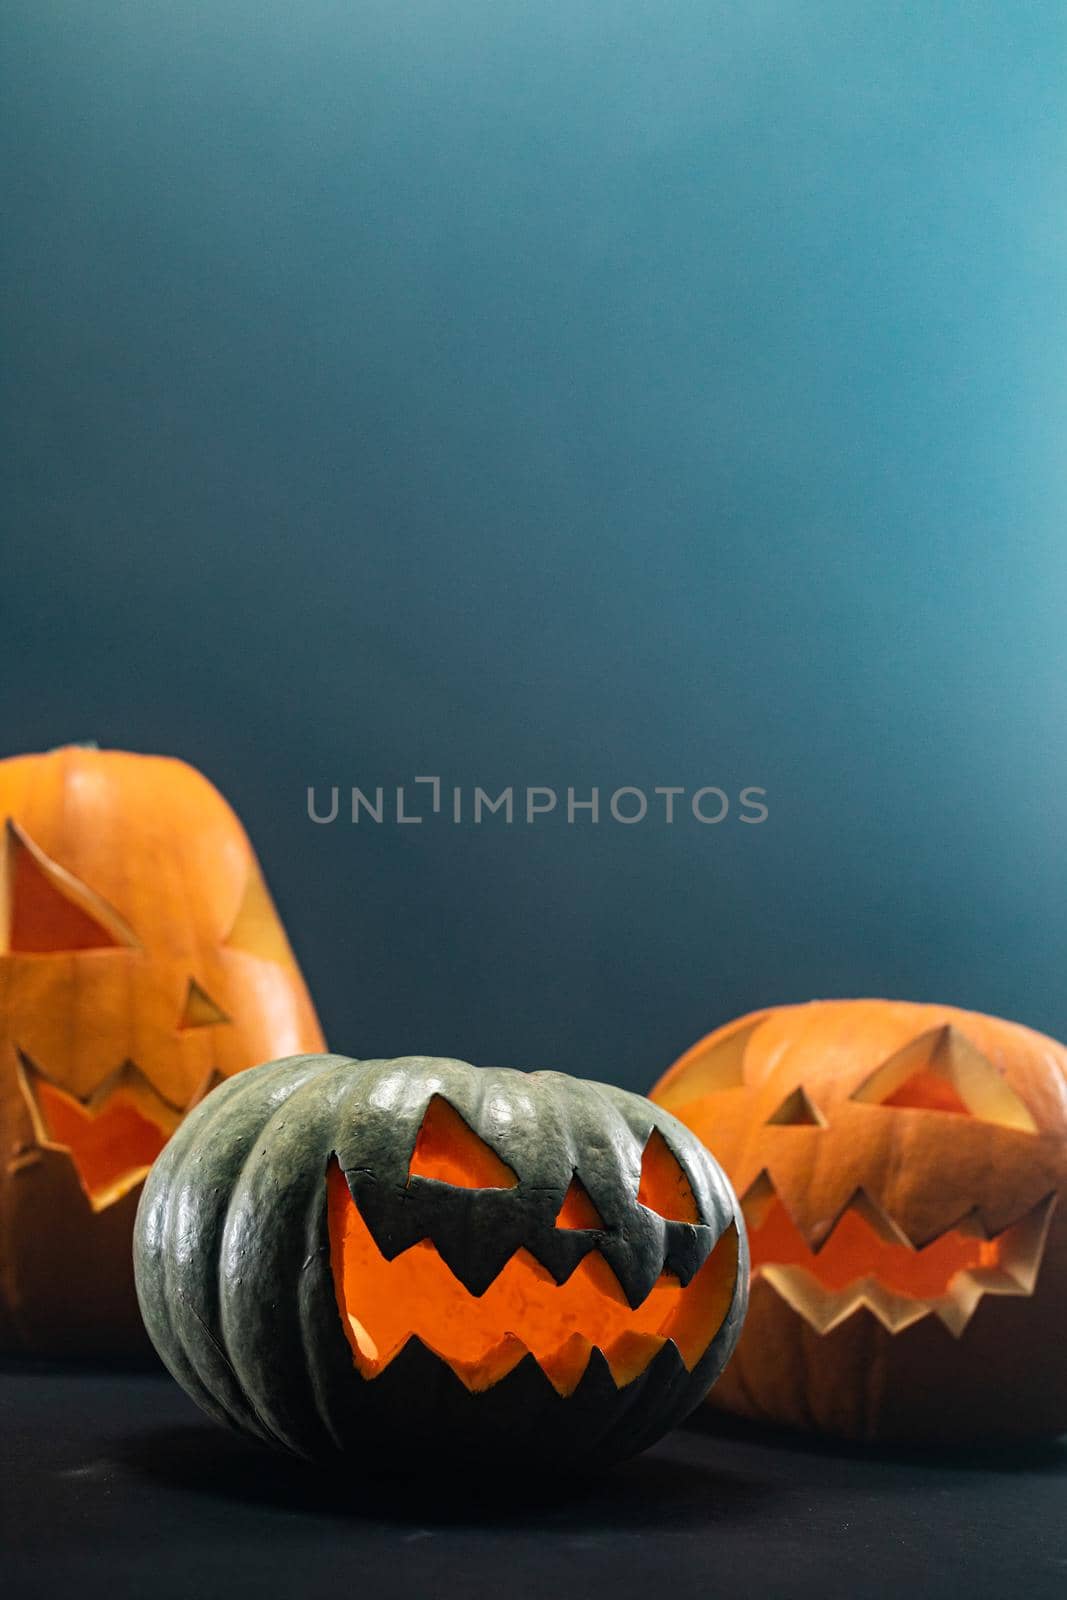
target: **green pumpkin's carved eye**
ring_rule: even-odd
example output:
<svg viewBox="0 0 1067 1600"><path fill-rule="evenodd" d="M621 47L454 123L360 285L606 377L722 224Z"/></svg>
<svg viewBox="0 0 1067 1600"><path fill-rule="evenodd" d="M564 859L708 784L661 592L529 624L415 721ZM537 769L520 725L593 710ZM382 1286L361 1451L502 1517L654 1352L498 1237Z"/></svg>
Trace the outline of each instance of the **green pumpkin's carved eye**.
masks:
<svg viewBox="0 0 1067 1600"><path fill-rule="evenodd" d="M514 1188L518 1182L517 1175L469 1126L450 1104L439 1095L434 1095L429 1102L416 1140L409 1167L408 1178L421 1177L468 1189L497 1189Z"/></svg>
<svg viewBox="0 0 1067 1600"><path fill-rule="evenodd" d="M604 1230L604 1222L585 1188L575 1171L555 1220L555 1228L579 1230Z"/></svg>
<svg viewBox="0 0 1067 1600"><path fill-rule="evenodd" d="M643 1153L638 1202L666 1219L696 1224L700 1222L700 1213L688 1179L676 1156L658 1129L652 1130Z"/></svg>

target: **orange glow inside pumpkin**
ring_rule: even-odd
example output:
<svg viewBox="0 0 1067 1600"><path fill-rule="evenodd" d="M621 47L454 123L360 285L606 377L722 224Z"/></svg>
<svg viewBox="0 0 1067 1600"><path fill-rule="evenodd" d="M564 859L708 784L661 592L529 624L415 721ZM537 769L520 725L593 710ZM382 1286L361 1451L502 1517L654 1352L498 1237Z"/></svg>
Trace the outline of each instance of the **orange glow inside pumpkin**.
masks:
<svg viewBox="0 0 1067 1600"><path fill-rule="evenodd" d="M644 1150L637 1201L667 1219L697 1224L700 1219L699 1211L687 1177L659 1130L653 1128Z"/></svg>
<svg viewBox="0 0 1067 1600"><path fill-rule="evenodd" d="M8 909L7 948L15 954L40 954L114 947L116 940L104 925L68 895L80 891L87 897L89 892L72 877L31 847L9 822L6 844L8 860Z"/></svg>
<svg viewBox="0 0 1067 1600"><path fill-rule="evenodd" d="M880 1102L883 1106L901 1109L921 1109L967 1115L971 1113L952 1083L947 1079L932 1072L925 1071L914 1074L894 1092Z"/></svg>
<svg viewBox="0 0 1067 1600"><path fill-rule="evenodd" d="M602 1230L604 1226L603 1221L576 1173L575 1173L567 1190L555 1223L556 1228L584 1230Z"/></svg>
<svg viewBox="0 0 1067 1600"><path fill-rule="evenodd" d="M640 1374L669 1338L674 1341L687 1368L693 1369L721 1325L732 1301L738 1267L738 1235L732 1225L684 1290L676 1277L664 1273L639 1308L631 1310L611 1269L596 1251L589 1253L561 1286L527 1250L517 1251L483 1295L474 1297L449 1269L430 1240L425 1238L390 1261L383 1258L352 1197L336 1158L328 1171L328 1222L337 1303L358 1372L367 1380L379 1375L412 1335L443 1359L471 1391L486 1390L531 1352L561 1396L572 1393L585 1371L593 1346L601 1349L620 1388Z"/></svg>
<svg viewBox="0 0 1067 1600"><path fill-rule="evenodd" d="M803 1266L825 1289L840 1290L869 1275L893 1293L928 1300L943 1294L957 1273L967 1269L996 1267L1000 1261L998 1243L951 1229L921 1249L884 1238L852 1207L841 1216L821 1250L812 1252L780 1201L775 1199L758 1225L749 1229L753 1272L764 1266Z"/></svg>
<svg viewBox="0 0 1067 1600"><path fill-rule="evenodd" d="M518 1181L514 1172L469 1127L450 1104L439 1095L434 1095L430 1101L418 1134L409 1169L409 1177L423 1177L465 1188L513 1188Z"/></svg>
<svg viewBox="0 0 1067 1600"><path fill-rule="evenodd" d="M69 1150L80 1180L94 1210L98 1210L117 1199L143 1177L163 1147L168 1135L120 1090L95 1114L43 1079L36 1084L37 1105L46 1122L49 1142Z"/></svg>

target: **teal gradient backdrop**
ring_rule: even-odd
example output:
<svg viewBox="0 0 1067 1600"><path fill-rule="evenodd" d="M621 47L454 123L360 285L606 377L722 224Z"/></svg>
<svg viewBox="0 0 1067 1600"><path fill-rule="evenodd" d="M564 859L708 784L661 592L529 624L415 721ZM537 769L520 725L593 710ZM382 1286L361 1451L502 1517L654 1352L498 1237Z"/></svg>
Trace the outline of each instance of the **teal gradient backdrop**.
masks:
<svg viewBox="0 0 1067 1600"><path fill-rule="evenodd" d="M307 0L300 6L233 0L9 0L3 21L5 422L3 751L81 739L180 753L206 770L242 812L267 866L336 1049L367 1055L415 1050L574 1070L641 1088L695 1036L743 1008L813 995L885 993L993 1009L1067 1035L1065 670L1067 373L1063 7L998 5L537 0ZM462 785L764 785L772 814L764 827L720 826L314 827L304 814L307 785L399 783L421 772Z"/></svg>

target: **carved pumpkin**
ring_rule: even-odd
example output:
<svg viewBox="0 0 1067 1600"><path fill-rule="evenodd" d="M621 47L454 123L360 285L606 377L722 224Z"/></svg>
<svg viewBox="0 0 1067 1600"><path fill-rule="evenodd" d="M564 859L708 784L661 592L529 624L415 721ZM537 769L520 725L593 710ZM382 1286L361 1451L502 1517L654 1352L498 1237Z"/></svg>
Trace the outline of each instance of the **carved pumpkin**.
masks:
<svg viewBox="0 0 1067 1600"><path fill-rule="evenodd" d="M137 1311L130 1260L133 1218L142 1177L186 1111L223 1078L282 1051L322 1047L313 1009L245 833L225 801L205 778L179 760L73 747L0 762L0 865L0 1345L9 1350L114 1354L146 1345Z"/></svg>
<svg viewBox="0 0 1067 1600"><path fill-rule="evenodd" d="M409 1462L498 1450L512 1458L547 1457L558 1464L637 1452L692 1409L714 1380L734 1345L747 1297L747 1254L732 1192L712 1158L682 1126L639 1096L557 1074L479 1069L458 1061L417 1058L361 1063L327 1055L270 1063L215 1091L186 1121L152 1171L140 1206L135 1242L138 1290L148 1332L172 1373L210 1414L310 1458L344 1451Z"/></svg>
<svg viewBox="0 0 1067 1600"><path fill-rule="evenodd" d="M752 1251L751 1309L738 1354L715 1393L716 1403L741 1414L867 1438L1055 1433L1067 1427L1067 1050L1018 1024L942 1006L878 1001L841 1001L782 1007L744 1016L698 1043L665 1075L652 1094L713 1148L741 1195Z"/></svg>

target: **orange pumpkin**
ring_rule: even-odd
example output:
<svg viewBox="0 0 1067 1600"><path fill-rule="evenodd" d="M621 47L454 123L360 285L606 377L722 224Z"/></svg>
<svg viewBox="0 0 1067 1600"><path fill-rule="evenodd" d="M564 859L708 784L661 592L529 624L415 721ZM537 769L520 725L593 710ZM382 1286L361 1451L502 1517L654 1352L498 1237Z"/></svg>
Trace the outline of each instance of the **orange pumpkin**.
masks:
<svg viewBox="0 0 1067 1600"><path fill-rule="evenodd" d="M177 1123L217 1082L266 1058L323 1048L316 1016L247 837L230 807L203 776L180 760L72 747L0 761L0 817L3 821L0 941L0 1346L7 1350L117 1354L146 1345L136 1307L131 1262L132 1225L142 1179Z"/></svg>
<svg viewBox="0 0 1067 1600"><path fill-rule="evenodd" d="M742 1201L751 1244L751 1307L737 1353L714 1391L714 1403L743 1415L865 1438L971 1437L1060 1432L1067 1424L1067 1049L1020 1025L944 1006L859 1000L818 1002L756 1012L715 1031L682 1056L651 1095L701 1137L726 1169Z"/></svg>

